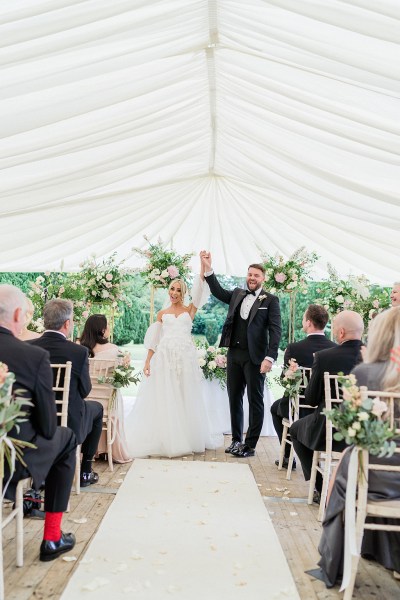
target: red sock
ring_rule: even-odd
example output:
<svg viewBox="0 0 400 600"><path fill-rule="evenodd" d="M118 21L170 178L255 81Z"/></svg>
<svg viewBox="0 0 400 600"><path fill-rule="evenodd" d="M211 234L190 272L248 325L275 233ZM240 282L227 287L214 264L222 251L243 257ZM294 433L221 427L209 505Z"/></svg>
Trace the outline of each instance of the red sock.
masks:
<svg viewBox="0 0 400 600"><path fill-rule="evenodd" d="M62 512L46 512L45 515L44 534L43 539L47 541L53 541L55 542L61 540L61 522L63 514Z"/></svg>

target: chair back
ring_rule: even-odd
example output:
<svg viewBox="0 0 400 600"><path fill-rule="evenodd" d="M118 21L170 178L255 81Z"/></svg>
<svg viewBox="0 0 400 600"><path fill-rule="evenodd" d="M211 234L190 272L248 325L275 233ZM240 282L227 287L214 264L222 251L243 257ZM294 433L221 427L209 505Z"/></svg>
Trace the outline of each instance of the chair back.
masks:
<svg viewBox="0 0 400 600"><path fill-rule="evenodd" d="M358 452L358 460L353 473L350 463L346 495L345 534L353 548L352 552L344 553L344 577L342 583L342 589L344 589L344 600L350 600L353 594L364 532L365 530L384 531L400 534L400 502L397 498L390 499L374 500L368 499L369 471L393 472L393 479L397 480L400 474L400 459L383 457L377 462L371 463L368 450L355 447L352 452ZM395 430L396 435L400 437L400 392L389 392L368 390L365 386L360 387L362 401L368 398L377 398L387 404L388 410L382 415ZM400 454L400 448L397 444L395 455ZM357 477L357 473L363 475Z"/></svg>
<svg viewBox="0 0 400 600"><path fill-rule="evenodd" d="M328 372L324 372L324 385L325 403L325 407L327 410L331 410L335 404L341 404L343 401L343 393L342 388L339 384L339 375L332 375ZM333 430L333 425L331 419L326 419L326 452L332 452Z"/></svg>
<svg viewBox="0 0 400 600"><path fill-rule="evenodd" d="M119 363L118 359L107 359L89 358L89 370L92 386L92 388L86 400L95 400L103 404L104 414L105 418L108 414L109 404L114 392L114 387L109 383L99 383L99 379L111 377L114 370L118 365Z"/></svg>
<svg viewBox="0 0 400 600"><path fill-rule="evenodd" d="M64 364L50 364L53 372L53 390L56 396L57 416L61 425L66 428L68 420L68 407L71 376L72 362L68 361Z"/></svg>
<svg viewBox="0 0 400 600"><path fill-rule="evenodd" d="M316 407L305 404L305 389L306 389L312 374L312 369L305 367L300 367L300 369L302 376L297 396L293 398L289 398L289 420L290 424L296 421L300 418L300 409L302 408L315 409Z"/></svg>

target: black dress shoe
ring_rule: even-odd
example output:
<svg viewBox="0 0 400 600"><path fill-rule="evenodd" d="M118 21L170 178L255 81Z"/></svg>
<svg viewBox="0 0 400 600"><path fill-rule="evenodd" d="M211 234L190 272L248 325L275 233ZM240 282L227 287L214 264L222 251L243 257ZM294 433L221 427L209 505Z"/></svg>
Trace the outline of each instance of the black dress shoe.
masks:
<svg viewBox="0 0 400 600"><path fill-rule="evenodd" d="M61 537L59 541L53 541L43 540L40 547L40 560L45 562L50 561L55 559L62 554L71 550L72 550L75 545L76 541L75 537L73 533L61 533Z"/></svg>
<svg viewBox="0 0 400 600"><path fill-rule="evenodd" d="M318 490L314 490L313 497L313 503L320 505L321 499L321 495L319 491Z"/></svg>
<svg viewBox="0 0 400 600"><path fill-rule="evenodd" d="M225 449L225 453L229 453L233 454L233 451L236 451L241 445L241 443L237 441L232 441L232 443Z"/></svg>
<svg viewBox="0 0 400 600"><path fill-rule="evenodd" d="M232 453L234 456L241 457L251 457L255 455L255 449L250 447L246 444L242 444L241 446L236 452Z"/></svg>
<svg viewBox="0 0 400 600"><path fill-rule="evenodd" d="M288 468L289 460L288 458L284 457L282 465L282 467L287 469ZM296 462L297 461L293 460L292 470L296 470ZM279 459L275 460L275 465L278 466L279 466Z"/></svg>
<svg viewBox="0 0 400 600"><path fill-rule="evenodd" d="M84 471L81 475L80 482L80 486L82 487L86 487L90 485L98 483L99 479L99 475L96 472L92 471L89 473L85 473Z"/></svg>

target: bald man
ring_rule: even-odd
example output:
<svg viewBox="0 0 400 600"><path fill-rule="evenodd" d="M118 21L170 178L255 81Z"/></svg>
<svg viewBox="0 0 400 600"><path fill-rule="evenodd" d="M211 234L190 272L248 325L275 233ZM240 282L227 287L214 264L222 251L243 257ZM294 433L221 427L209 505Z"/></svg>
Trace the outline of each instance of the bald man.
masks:
<svg viewBox="0 0 400 600"><path fill-rule="evenodd" d="M67 507L75 470L76 442L75 434L68 427L58 427L53 387L53 376L48 352L17 339L25 323L27 303L25 295L18 288L3 283L0 287L0 362L5 363L16 378L14 389L22 391L25 397L30 399L32 406L25 406L26 420L19 424L19 430L13 427L8 436L33 443L35 447L24 449L25 468L20 461L16 461L15 471L6 492L6 498L14 500L16 486L19 480L29 476L33 477L33 488L38 489L45 481L45 519L43 539L40 549L40 561L49 561L72 549L76 543L73 533L62 533L61 528L62 516ZM7 462L5 461L5 482L10 477Z"/></svg>
<svg viewBox="0 0 400 600"><path fill-rule="evenodd" d="M315 353L314 361L312 367L312 375L305 391L305 404L318 407L313 413L297 420L290 428L290 432L296 454L300 460L306 481L310 480L313 455L313 450L324 450L326 441L326 417L320 413L325 407L324 382L324 372L326 371L332 374L344 373L349 374L355 365L362 361L361 355L362 337L364 326L362 317L354 311L343 311L336 316L333 321L333 334L339 346L323 350ZM318 502L322 486L322 478L318 472L314 499ZM341 451L345 447L343 443L334 441L333 446L334 451Z"/></svg>

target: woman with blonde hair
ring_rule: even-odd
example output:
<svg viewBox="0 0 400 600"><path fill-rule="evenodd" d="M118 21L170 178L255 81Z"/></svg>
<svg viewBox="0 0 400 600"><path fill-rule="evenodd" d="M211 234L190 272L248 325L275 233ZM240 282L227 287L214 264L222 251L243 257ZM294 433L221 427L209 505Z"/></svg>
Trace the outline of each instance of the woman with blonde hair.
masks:
<svg viewBox="0 0 400 600"><path fill-rule="evenodd" d="M358 386L366 386L372 391L400 392L400 377L399 366L392 358L392 350L400 348L400 305L378 314L371 323L368 334L368 345L364 357L364 362L356 366L352 372L356 377ZM323 533L319 544L321 576L327 587L332 587L341 576L344 550L344 516L349 460L351 448L344 452L333 481L323 524ZM400 572L400 533L393 531L365 530L361 550L362 555L375 560L396 574ZM400 479L397 473L393 472L371 470L369 474L368 487L368 499L373 500L400 500ZM400 454L396 453L390 458L380 458L370 455L370 463L378 463L400 465ZM380 519L380 522L397 525L397 520ZM400 440L396 440L398 446Z"/></svg>
<svg viewBox="0 0 400 600"><path fill-rule="evenodd" d="M185 282L178 278L171 281L168 291L169 306L158 313L156 322L149 327L145 337L144 344L148 351L144 367L145 377L141 384L134 408L128 417L125 426L129 449L133 457L158 456L172 457L203 452L208 448L213 448L223 444L222 435L213 437L211 433L202 390L202 375L198 360L197 351L191 337L192 323L197 310L204 304L210 294L202 272L200 278L192 289L192 301L189 305L184 302L187 289Z"/></svg>
<svg viewBox="0 0 400 600"><path fill-rule="evenodd" d="M34 339L41 337L42 333L38 333L28 329L29 324L31 323L34 313L34 306L31 300L27 297L26 299L27 307L25 314L25 323L23 328L18 338L22 341L26 341Z"/></svg>

